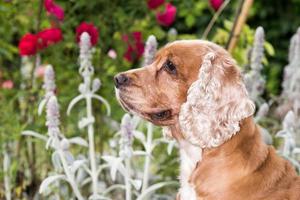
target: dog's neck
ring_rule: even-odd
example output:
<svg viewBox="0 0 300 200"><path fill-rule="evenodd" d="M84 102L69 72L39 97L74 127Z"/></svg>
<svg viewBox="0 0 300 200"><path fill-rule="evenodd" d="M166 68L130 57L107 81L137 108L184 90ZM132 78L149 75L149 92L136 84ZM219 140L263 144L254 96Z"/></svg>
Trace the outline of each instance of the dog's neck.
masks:
<svg viewBox="0 0 300 200"><path fill-rule="evenodd" d="M215 195L218 194L226 194L227 191L231 191L235 181L247 175L258 168L258 167L268 155L268 148L263 142L257 127L254 122L252 117L248 117L240 122L240 131L229 140L218 147L209 149L203 149L202 154L202 160L196 166L190 177L189 181L193 185L198 194L205 196L209 194ZM222 199L222 197L214 196L214 199Z"/></svg>
<svg viewBox="0 0 300 200"><path fill-rule="evenodd" d="M257 129L256 125L253 119L253 117L249 117L244 119L239 123L240 129L231 139L225 142L219 146L215 148L207 148L203 149L203 158L211 158L213 157L226 155L228 156L236 152L237 149L248 147L252 149L252 146L246 146L244 145L249 145L251 141L251 138L253 141L254 137L260 137L260 135L257 131L256 129Z"/></svg>
<svg viewBox="0 0 300 200"><path fill-rule="evenodd" d="M229 185L238 178L239 178L253 169L255 169L261 162L267 154L267 150L266 146L263 142L252 117L248 117L240 122L240 131L229 140L217 147L213 148L205 148L203 149L192 144L186 141L177 133L178 129L173 129L172 133L179 142L181 158L181 173L180 177L181 183L181 194L182 198L188 198L193 199L193 197L184 195L192 194L192 196L196 196L196 192L202 191L206 193L212 190L212 191L226 190L226 183ZM259 160L256 156L258 154L262 155ZM218 186L218 182L223 184Z"/></svg>

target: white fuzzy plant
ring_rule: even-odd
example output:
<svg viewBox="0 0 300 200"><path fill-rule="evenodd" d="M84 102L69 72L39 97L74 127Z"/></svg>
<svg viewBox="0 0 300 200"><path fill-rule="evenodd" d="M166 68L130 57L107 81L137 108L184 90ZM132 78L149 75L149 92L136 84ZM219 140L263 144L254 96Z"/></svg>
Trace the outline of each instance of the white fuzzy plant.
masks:
<svg viewBox="0 0 300 200"><path fill-rule="evenodd" d="M299 86L300 78L300 28L298 28L297 33L292 37L290 45L289 54L289 64L285 67L284 72L284 79L282 84L283 88L282 96L283 100L283 103L291 104L292 109L287 113L283 121L282 126L282 130L277 133L275 137L283 138L283 144L282 148L280 152L283 156L290 160L298 170L300 173L300 164L299 160L300 150L300 92L300 84Z"/></svg>
<svg viewBox="0 0 300 200"><path fill-rule="evenodd" d="M264 31L262 27L258 27L255 32L254 42L253 47L251 53L250 67L251 69L249 72L244 75L245 84L247 89L249 93L250 98L260 105L265 101L261 98L261 96L264 91L265 85L265 80L261 73L261 72L263 68L262 61L264 54Z"/></svg>
<svg viewBox="0 0 300 200"><path fill-rule="evenodd" d="M251 99L255 102L258 107L258 111L256 113L255 117L255 121L258 122L262 119L266 117L269 111L269 105L262 97L263 91L264 93L265 85L266 81L262 74L263 65L262 62L264 55L264 41L265 43L264 34L265 36L263 27L258 27L255 32L253 47L251 53L250 67L250 71L244 74L244 79L247 90ZM273 144L272 138L266 128L260 127L262 135L264 140L267 144Z"/></svg>
<svg viewBox="0 0 300 200"><path fill-rule="evenodd" d="M90 200L110 199L102 195L100 190L98 177L104 166L97 163L97 157L95 152L94 129L93 125L95 119L92 113L92 99L96 99L103 103L106 107L108 116L110 113L110 107L107 101L102 97L96 94L101 85L100 80L96 79L92 80L94 69L91 63L92 53L90 37L85 31L80 38L80 64L79 73L83 78L83 82L79 86L79 90L80 94L71 101L67 110L68 115L69 114L74 105L81 100L86 100L86 116L79 121L78 125L80 129L87 128L88 136L88 141L87 141L80 137L68 139L59 131L59 118L58 105L55 94L55 75L52 66L48 66L45 73L44 87L46 91L45 97L40 103L38 111L40 115L46 104L47 110L47 115L48 137L33 131L24 131L23 135L33 136L46 141L46 148L52 147L54 151L51 158L56 169L62 168L64 173L48 177L42 183L40 187L40 193L45 192L49 184L53 183L58 180L67 180L71 187L76 198L80 200L85 199L80 192L80 188L83 184L77 181L76 172L82 167L89 176L89 177L82 181L85 184L91 180L92 194L87 198ZM70 143L75 143L83 146L88 147L88 159L75 160L69 150Z"/></svg>
<svg viewBox="0 0 300 200"><path fill-rule="evenodd" d="M264 35L264 31L262 27L258 27L255 32L253 47L251 53L250 67L250 71L244 74L244 79L247 90L251 99L256 102L257 105L261 105L266 102L265 101L261 96L263 94L265 87L265 83L266 83L265 79L262 74L263 64L262 65L262 60L264 56L264 41L265 43Z"/></svg>
<svg viewBox="0 0 300 200"><path fill-rule="evenodd" d="M56 88L55 81L55 74L53 69L51 65L48 65L45 70L44 85L45 91L46 91L44 99L41 102L39 106L39 114L41 114L44 107L46 107L46 111L47 117L46 125L48 128L47 136L33 131L23 131L22 133L23 135L32 136L45 141L46 145L45 144L46 149L53 148L52 158L52 162L56 171L54 175L49 176L43 180L40 186L39 193L49 193L49 188L50 184L53 184L63 180L70 184L74 195L77 199L82 200L84 199L75 180L75 174L79 167L83 165L87 161L83 160L75 160L73 156L69 150L70 144L78 144L83 146L87 146L87 144L83 138L77 137L72 138L68 139L62 134L59 127L60 123L59 116L59 107L55 93Z"/></svg>
<svg viewBox="0 0 300 200"><path fill-rule="evenodd" d="M276 135L277 138L281 138L283 139L283 143L282 147L279 151L280 154L287 159L297 168L299 173L300 173L300 163L298 159L299 159L300 151L300 146L297 146L296 137L299 133L299 120L300 122L299 112L297 116L293 110L290 110L286 115L283 121L282 126L282 130L278 131Z"/></svg>
<svg viewBox="0 0 300 200"><path fill-rule="evenodd" d="M300 27L299 27L295 35L292 37L290 45L289 54L289 64L285 67L284 72L284 79L282 84L283 90L283 96L289 100L293 102L300 99L300 88L299 84L300 78L300 69L299 71L300 65Z"/></svg>
<svg viewBox="0 0 300 200"><path fill-rule="evenodd" d="M168 143L168 153L170 154L175 143L174 141L169 141L163 138L153 138L153 125L149 123L146 123L147 129L146 135L138 130L136 130L139 124L144 124L140 118L136 116L132 116L129 114L125 114L122 119L120 126L120 130L116 135L119 139L119 146L120 144L119 152L117 156L109 155L105 155L101 158L108 163L110 170L111 177L113 181L117 182L117 172L123 177L124 183L122 184L114 184L104 192L106 194L116 189L125 189L125 200L144 200L149 198L152 193L161 188L170 185L176 185L176 182L171 181L161 182L149 185L150 168L153 149L160 143ZM132 163L136 160L135 158L140 156L144 156L144 169L141 176L133 176L133 174L139 174L138 169L132 168ZM135 150L132 145L135 140L143 145L143 150ZM141 188L145 183L147 187Z"/></svg>
<svg viewBox="0 0 300 200"><path fill-rule="evenodd" d="M139 123L144 123L139 117L135 116L131 117L129 114L125 114L122 119L119 131L116 136L119 136L120 151L118 156L107 155L102 157L109 165L112 179L116 181L116 175L118 171L124 179L124 184L118 184L110 187L115 189L120 188L125 189L125 200L133 200L131 199L141 200L150 199L150 196L157 190L163 187L176 184L176 182L172 181L159 182L151 185L149 185L149 178L151 174L150 166L151 167L152 152L157 145L161 143L168 143L168 153L170 154L175 145L175 141L170 141L164 138L154 138L153 131L153 124L147 122L146 124L147 130L146 135L136 129ZM155 37L151 35L148 39L146 43L145 49L143 66L151 64L157 49L157 42ZM131 167L135 156L144 156L144 169L141 176L137 177L133 177L133 173L138 170ZM132 145L134 140L135 140L142 144L144 150L134 150Z"/></svg>
<svg viewBox="0 0 300 200"><path fill-rule="evenodd" d="M98 184L99 180L98 178L102 168L97 162L97 158L95 150L94 130L94 126L95 118L93 115L93 110L92 99L96 99L105 105L107 110L107 115L110 115L110 107L108 102L101 96L96 94L102 84L98 78L94 79L92 78L94 73L94 68L91 61L92 57L92 52L91 37L87 32L83 32L80 37L80 54L79 58L80 64L79 72L83 79L83 83L80 84L78 89L79 89L80 94L71 101L69 105L67 110L67 114L69 115L74 105L80 101L85 99L86 105L86 117L84 117L79 121L78 125L80 129L86 128L88 133L89 160L89 168L86 168L92 182L92 194L89 198L90 200L107 199L101 195L101 191L99 191L99 186Z"/></svg>

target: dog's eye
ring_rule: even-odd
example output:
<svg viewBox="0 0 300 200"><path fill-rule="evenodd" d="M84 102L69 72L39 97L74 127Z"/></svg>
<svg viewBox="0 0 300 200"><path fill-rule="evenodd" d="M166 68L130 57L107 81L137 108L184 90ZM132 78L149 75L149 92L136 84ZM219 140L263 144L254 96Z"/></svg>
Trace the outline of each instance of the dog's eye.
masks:
<svg viewBox="0 0 300 200"><path fill-rule="evenodd" d="M171 111L169 110L165 110L167 111L164 111L156 113L150 114L151 119L156 120L163 120L169 118L171 115Z"/></svg>
<svg viewBox="0 0 300 200"><path fill-rule="evenodd" d="M175 64L168 59L163 65L163 67L168 73L172 74L176 74L176 68Z"/></svg>

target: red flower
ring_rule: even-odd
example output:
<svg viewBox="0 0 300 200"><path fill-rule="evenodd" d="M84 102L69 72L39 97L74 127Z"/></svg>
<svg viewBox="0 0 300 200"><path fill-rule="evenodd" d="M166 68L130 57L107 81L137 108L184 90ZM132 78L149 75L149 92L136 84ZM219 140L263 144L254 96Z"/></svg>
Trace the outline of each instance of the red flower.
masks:
<svg viewBox="0 0 300 200"><path fill-rule="evenodd" d="M127 61L132 62L137 60L143 55L144 51L144 45L142 39L142 33L140 32L134 32L131 34L131 38L128 37L128 35L123 35L122 40L127 43L127 49L125 53L124 52L124 57Z"/></svg>
<svg viewBox="0 0 300 200"><path fill-rule="evenodd" d="M42 31L37 34L38 40L39 38L38 48L41 49L48 47L49 45L57 43L62 40L62 31L58 28L50 28Z"/></svg>
<svg viewBox="0 0 300 200"><path fill-rule="evenodd" d="M38 50L43 49L47 47L52 44L54 44L62 40L62 32L60 29L56 28L51 28L43 30L35 35L29 33L24 35L21 39L19 43L19 51L21 56L27 56L36 54Z"/></svg>
<svg viewBox="0 0 300 200"><path fill-rule="evenodd" d="M155 9L162 5L165 1L166 0L148 0L147 2L148 8L152 10L153 9Z"/></svg>
<svg viewBox="0 0 300 200"><path fill-rule="evenodd" d="M93 46L97 44L98 40L98 31L96 27L91 23L91 24L84 22L80 24L76 29L76 40L79 44L80 40L80 37L83 32L87 32L90 35L91 39L91 43Z"/></svg>
<svg viewBox="0 0 300 200"><path fill-rule="evenodd" d="M175 6L174 7L171 3L167 3L165 9L166 10L162 13L158 12L157 14L156 12L156 18L158 23L164 26L169 26L174 22L176 15L177 10Z"/></svg>
<svg viewBox="0 0 300 200"><path fill-rule="evenodd" d="M64 10L52 0L45 0L44 2L44 6L48 13L49 13L55 16L58 20L62 21L64 18Z"/></svg>
<svg viewBox="0 0 300 200"><path fill-rule="evenodd" d="M53 0L45 0L44 2L44 6L47 11L51 10L51 8L52 8L54 4Z"/></svg>
<svg viewBox="0 0 300 200"><path fill-rule="evenodd" d="M35 34L26 33L21 39L19 43L19 51L21 56L27 56L36 54L37 50L37 46L38 40Z"/></svg>
<svg viewBox="0 0 300 200"><path fill-rule="evenodd" d="M212 8L216 11L220 8L224 1L222 0L209 0L209 2Z"/></svg>

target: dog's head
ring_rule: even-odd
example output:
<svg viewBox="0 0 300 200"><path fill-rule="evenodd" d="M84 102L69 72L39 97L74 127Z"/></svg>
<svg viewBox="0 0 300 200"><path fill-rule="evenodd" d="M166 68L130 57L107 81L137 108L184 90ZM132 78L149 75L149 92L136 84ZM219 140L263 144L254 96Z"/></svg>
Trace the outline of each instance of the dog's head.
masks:
<svg viewBox="0 0 300 200"><path fill-rule="evenodd" d="M199 40L185 40L173 42L167 45L157 52L152 64L135 70L131 70L115 75L116 94L119 101L124 109L156 124L161 126L176 127L180 126L180 135L191 142L204 147L209 147L216 146L223 142L239 130L239 121L253 114L254 110L254 105L249 99L243 83L242 84L241 75L234 61L224 49L212 43Z"/></svg>

